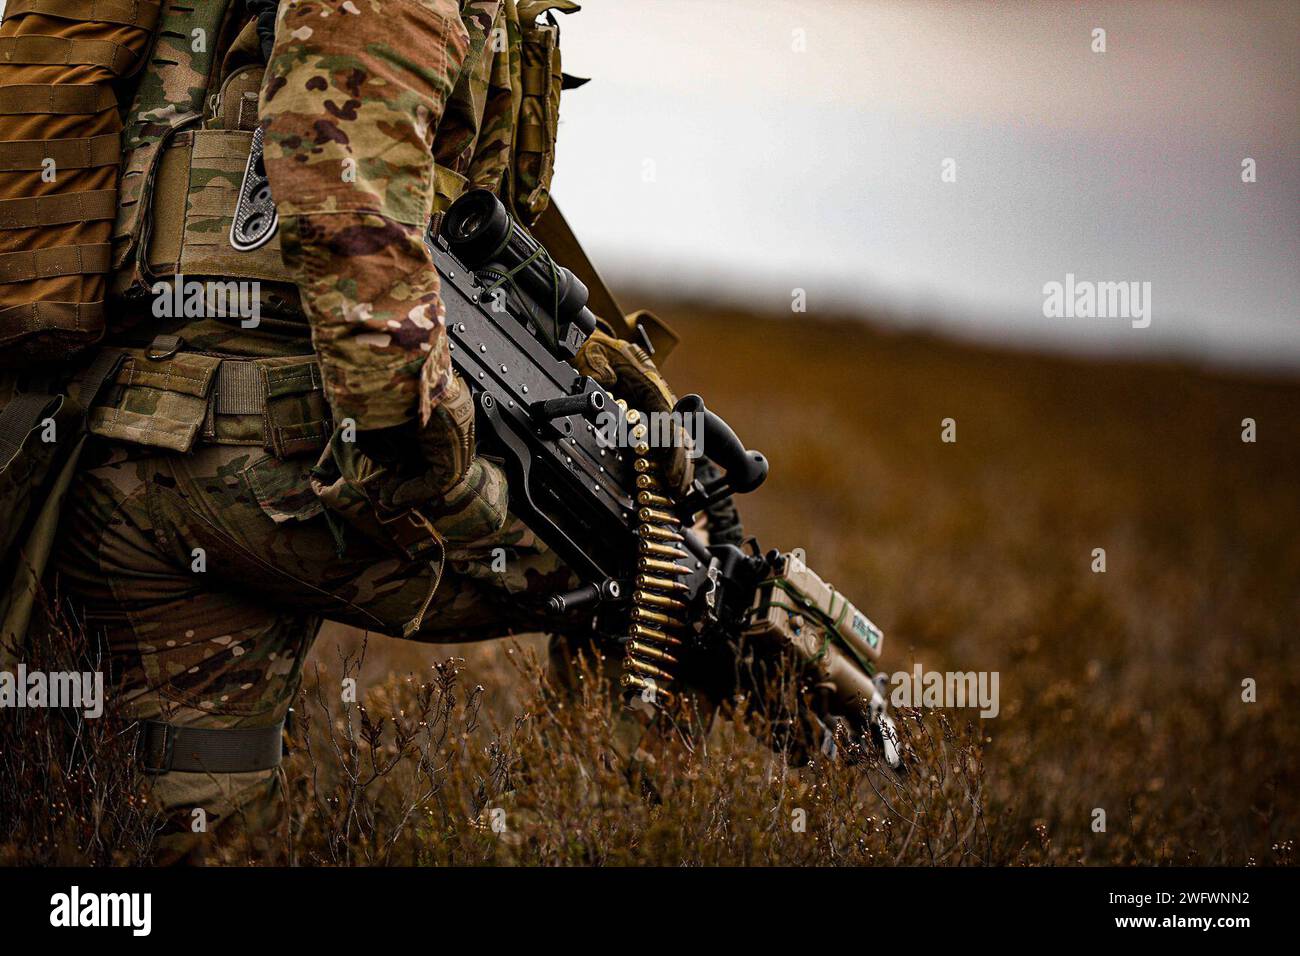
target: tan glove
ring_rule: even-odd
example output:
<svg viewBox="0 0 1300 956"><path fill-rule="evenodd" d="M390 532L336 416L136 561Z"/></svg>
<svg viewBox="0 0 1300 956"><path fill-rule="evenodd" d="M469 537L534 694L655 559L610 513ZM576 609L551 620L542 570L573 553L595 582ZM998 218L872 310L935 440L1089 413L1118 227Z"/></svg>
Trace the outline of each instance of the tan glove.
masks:
<svg viewBox="0 0 1300 956"><path fill-rule="evenodd" d="M429 380L434 373L427 361L422 372L419 424L417 439L420 455L427 467L423 480L427 485L427 497L441 497L464 478L474 457L475 443L475 414L472 392L456 372L449 368L444 371L445 383L440 384ZM437 395L436 400L431 400L430 395Z"/></svg>
<svg viewBox="0 0 1300 956"><path fill-rule="evenodd" d="M440 534L452 541L469 541L498 531L507 519L508 491L505 475L494 463L475 455L474 405L471 390L454 371L448 370L449 378L436 402L422 401L417 441L424 468L418 475L397 482L386 491L384 505L393 510L416 506L432 520ZM435 391L425 387L423 394L428 395Z"/></svg>
<svg viewBox="0 0 1300 956"><path fill-rule="evenodd" d="M628 402L629 406L648 414L672 412L676 402L675 396L643 348L632 343L615 338L598 329L587 339L574 358L577 369ZM678 418L673 417L671 421L669 446L652 448L663 468L667 487L678 497L685 494L694 479L694 465L691 440Z"/></svg>

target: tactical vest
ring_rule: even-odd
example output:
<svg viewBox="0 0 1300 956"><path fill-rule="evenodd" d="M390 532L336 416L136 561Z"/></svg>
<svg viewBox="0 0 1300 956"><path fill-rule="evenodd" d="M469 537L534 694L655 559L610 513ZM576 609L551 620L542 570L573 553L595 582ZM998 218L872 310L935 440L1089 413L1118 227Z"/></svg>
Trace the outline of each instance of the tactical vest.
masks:
<svg viewBox="0 0 1300 956"><path fill-rule="evenodd" d="M230 228L258 114L258 97L264 70L253 20L241 0L164 0L158 38L126 116L117 215L112 234L112 292L128 301L145 297L154 282L171 275L250 279L266 283L286 302L297 301L292 279L282 263L278 235L255 251L237 251L230 243ZM578 9L571 0L505 0L492 23L468 14L498 4L467 1L465 23L470 33L470 50L446 114L487 102L487 115L474 118L478 138L473 150L447 157L435 135L435 217L469 186L489 188L510 201L525 222L534 222L546 208L553 169L560 89L563 85L558 44L559 31L548 11Z"/></svg>
<svg viewBox="0 0 1300 956"><path fill-rule="evenodd" d="M240 2L177 2L166 0L156 42L126 115L117 214L112 236L112 294L129 298L145 296L156 279L178 273L200 277L226 276L288 283L276 240L253 253L236 253L228 239L238 188L257 121L257 97L263 70L256 42L255 25Z"/></svg>
<svg viewBox="0 0 1300 956"><path fill-rule="evenodd" d="M114 85L141 69L159 14L159 4L150 0L9 0L0 29L0 367L30 370L33 363L68 359L98 342L105 331L105 283L110 266L110 235L117 206L120 119Z"/></svg>

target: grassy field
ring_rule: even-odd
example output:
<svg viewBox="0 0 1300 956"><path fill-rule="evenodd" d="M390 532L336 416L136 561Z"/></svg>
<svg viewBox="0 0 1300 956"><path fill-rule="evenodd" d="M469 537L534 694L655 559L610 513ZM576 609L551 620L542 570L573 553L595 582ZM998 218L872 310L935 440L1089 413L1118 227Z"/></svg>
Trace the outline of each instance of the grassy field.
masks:
<svg viewBox="0 0 1300 956"><path fill-rule="evenodd" d="M773 463L769 483L742 503L747 528L767 546L805 547L811 564L848 594L886 631L885 670L997 671L1001 713L982 722L973 709L905 715L922 766L901 784L872 764L827 763L787 772L730 723L693 748L665 748L633 787L611 765L601 708L569 706L542 692L519 660L544 655L543 639L430 649L372 636L361 675L371 713L397 712L443 657L463 658L463 688L445 688L449 729L440 748L444 780L433 780L414 840L395 840L392 859L437 862L650 863L958 863L1283 864L1292 862L1300 805L1300 734L1293 708L1300 687L1300 382L1206 372L1172 364L1096 363L968 347L864 326L661 308L685 341L665 366L678 392L698 391ZM359 635L327 627L314 656L333 682L340 653L356 649ZM347 804L360 784L310 778L299 764L300 799L309 804L325 788ZM298 810L301 846L337 822L318 810ZM495 807L509 823L497 834L482 821ZM941 422L955 420L956 442L941 442ZM1244 418L1255 419L1257 441L1242 441ZM1092 571L1098 548L1105 550L1105 573ZM1246 679L1255 682L1255 702L1242 700ZM405 784L419 798L418 773Z"/></svg>
<svg viewBox="0 0 1300 956"><path fill-rule="evenodd" d="M1300 734L1293 705L1300 693L1300 382L1210 373L1173 365L1096 363L961 346L864 326L663 308L686 340L665 366L679 392L698 391L773 463L768 484L741 502L746 525L767 547L805 548L811 565L848 594L886 631L885 671L997 672L999 713L983 720L973 708L902 709L898 719L911 770L899 778L867 746L790 769L765 746L760 722L725 706L708 732L691 725L644 739L633 760L601 674L587 674L577 695L557 692L546 672L546 638L536 635L477 645L423 646L327 626L313 652L297 707L296 746L285 767L286 809L275 829L247 840L247 820L235 815L208 835L208 862L313 864L788 865L1292 864L1300 804ZM66 726L64 710L37 709L0 727L0 864L153 862L157 818L132 773L130 718L110 707L103 719ZM43 668L99 670L76 627L57 628ZM357 705L340 703L340 678L357 677ZM1254 420L1257 441L1242 441L1243 419ZM941 440L948 419L957 440Z"/></svg>

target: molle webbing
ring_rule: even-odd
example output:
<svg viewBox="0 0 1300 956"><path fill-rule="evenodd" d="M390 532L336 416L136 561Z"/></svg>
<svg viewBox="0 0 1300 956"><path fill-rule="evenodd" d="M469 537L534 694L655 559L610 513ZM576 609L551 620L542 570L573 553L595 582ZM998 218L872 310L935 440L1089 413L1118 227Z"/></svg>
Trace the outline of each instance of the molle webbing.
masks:
<svg viewBox="0 0 1300 956"><path fill-rule="evenodd" d="M166 145L180 129L201 123L208 96L213 90L218 48L231 4L217 0L206 2L166 0L157 40L129 110L123 135L124 150L118 215L113 231L113 267L119 272L113 285L116 294L148 285L153 275L148 259L152 222L151 209L161 208L161 201L153 195L154 184ZM202 36L204 42L197 44L194 38Z"/></svg>
<svg viewBox="0 0 1300 956"><path fill-rule="evenodd" d="M64 139L59 141L37 140L13 141L5 143L4 151L0 155L0 172L41 170L47 160L52 161L56 169L78 169L96 167L115 166L120 160L120 137L116 134L110 133L97 136Z"/></svg>
<svg viewBox="0 0 1300 956"><path fill-rule="evenodd" d="M159 4L142 0L9 0L0 32L0 364L18 366L32 362L68 360L104 335L104 307L112 225L116 214L120 123L114 86L143 64L159 14Z"/></svg>
<svg viewBox="0 0 1300 956"><path fill-rule="evenodd" d="M105 244L83 244L13 252L0 254L0 284L18 283L41 279L78 275L96 275L108 272L109 245Z"/></svg>
<svg viewBox="0 0 1300 956"><path fill-rule="evenodd" d="M53 84L13 84L0 87L0 114L42 114L65 115L97 114L114 108L118 102L111 88L94 84L57 85Z"/></svg>
<svg viewBox="0 0 1300 956"><path fill-rule="evenodd" d="M116 189L102 189L18 199L0 199L0 229L15 229L80 221L94 221L114 218L116 209Z"/></svg>
<svg viewBox="0 0 1300 956"><path fill-rule="evenodd" d="M122 349L123 361L90 413L89 432L116 441L187 452L198 442L262 447L282 458L320 451L333 430L319 366L313 355L251 359L183 351L183 342L175 336L159 336L149 349Z"/></svg>
<svg viewBox="0 0 1300 956"><path fill-rule="evenodd" d="M103 328L105 319L104 302L59 302L43 300L0 308L0 327L16 337L20 338L50 330L64 331L79 336L87 335L97 328Z"/></svg>
<svg viewBox="0 0 1300 956"><path fill-rule="evenodd" d="M75 21L88 21L138 27L148 31L157 23L160 4L149 0L9 0L6 7L6 17L14 17L21 14L36 14Z"/></svg>
<svg viewBox="0 0 1300 956"><path fill-rule="evenodd" d="M82 39L42 36L23 36L19 37L0 37L0 59L7 63L35 65L91 65L103 67L118 75L125 73L139 58L138 54L128 47L106 40Z"/></svg>
<svg viewBox="0 0 1300 956"><path fill-rule="evenodd" d="M249 153L253 133L246 130L199 129L181 132L172 137L160 151L152 191L153 208L148 246L140 255L150 276L172 275L237 277L241 279L291 283L292 279L281 259L279 233L257 250L243 252L233 249L229 237L241 179Z"/></svg>
<svg viewBox="0 0 1300 956"><path fill-rule="evenodd" d="M520 95L514 146L514 208L530 227L546 209L554 169L560 98L563 81L559 43L559 28L552 15L540 22L541 17L554 11L569 13L580 8L571 0L525 0L517 6L522 36L521 48Z"/></svg>

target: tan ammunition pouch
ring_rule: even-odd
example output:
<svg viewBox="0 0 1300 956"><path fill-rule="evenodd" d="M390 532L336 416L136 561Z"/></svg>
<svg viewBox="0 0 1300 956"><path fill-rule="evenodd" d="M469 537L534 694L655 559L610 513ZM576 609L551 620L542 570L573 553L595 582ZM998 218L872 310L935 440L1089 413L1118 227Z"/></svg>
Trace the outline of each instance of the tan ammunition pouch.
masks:
<svg viewBox="0 0 1300 956"><path fill-rule="evenodd" d="M521 219L530 226L538 219L547 206L554 169L560 102L563 80L559 42L559 28L550 12L557 11L568 13L580 8L573 0L522 0L517 5L521 35L520 97L514 145L514 206Z"/></svg>
<svg viewBox="0 0 1300 956"><path fill-rule="evenodd" d="M271 293L292 300L293 279L282 262L278 234L258 250L240 253L229 243L231 225L257 119L257 98L265 69L258 58L255 23L250 19L234 23L231 17L244 11L240 4L178 2L167 1L156 49L134 101L124 139L120 202L113 234L113 293L122 296L144 293L157 279L178 275L248 280L275 284ZM192 52L189 39L196 29L210 37L206 51Z"/></svg>
<svg viewBox="0 0 1300 956"><path fill-rule="evenodd" d="M110 233L117 202L120 122L113 85L139 68L159 15L159 5L151 0L9 0L0 29L0 364L17 367L36 361L68 361L103 337Z"/></svg>
<svg viewBox="0 0 1300 956"><path fill-rule="evenodd" d="M333 431L317 362L310 356L245 359L178 351L175 336L160 336L149 349L121 349L126 357L90 412L89 431L96 436L185 453L199 443L260 446L282 459L320 451Z"/></svg>

